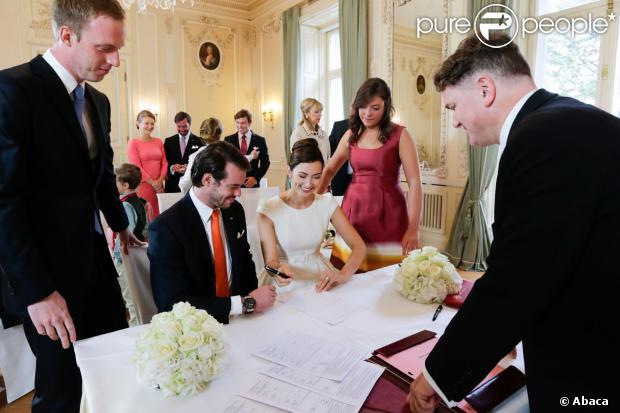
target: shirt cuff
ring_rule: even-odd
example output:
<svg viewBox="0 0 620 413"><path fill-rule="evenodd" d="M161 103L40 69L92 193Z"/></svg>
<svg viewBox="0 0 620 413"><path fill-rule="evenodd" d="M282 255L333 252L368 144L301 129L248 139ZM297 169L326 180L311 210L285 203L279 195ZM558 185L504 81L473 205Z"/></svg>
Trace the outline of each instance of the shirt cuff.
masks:
<svg viewBox="0 0 620 413"><path fill-rule="evenodd" d="M252 161L253 159L252 160L252 155L245 155L245 156L248 161Z"/></svg>
<svg viewBox="0 0 620 413"><path fill-rule="evenodd" d="M231 305L230 316L234 316L241 315L243 312L243 308L242 303L241 296L232 296L231 299Z"/></svg>
<svg viewBox="0 0 620 413"><path fill-rule="evenodd" d="M425 365L423 369L423 374L426 380L441 398L448 407L451 408L457 405L458 404L457 402L448 400L448 399L433 379L428 371L427 370Z"/></svg>
<svg viewBox="0 0 620 413"><path fill-rule="evenodd" d="M171 175L173 175L176 173L172 170L173 166L172 164L169 168L170 170Z"/></svg>

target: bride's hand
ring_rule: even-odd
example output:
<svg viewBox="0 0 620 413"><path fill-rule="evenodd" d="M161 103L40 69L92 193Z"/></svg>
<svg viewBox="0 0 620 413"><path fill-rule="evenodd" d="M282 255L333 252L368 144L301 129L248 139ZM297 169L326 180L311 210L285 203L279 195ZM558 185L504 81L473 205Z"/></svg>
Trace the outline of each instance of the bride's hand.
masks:
<svg viewBox="0 0 620 413"><path fill-rule="evenodd" d="M322 273L315 287L315 291L318 293L325 291L328 291L332 288L338 285L345 283L351 279L352 275L346 275L340 272L336 272L330 269L325 269Z"/></svg>
<svg viewBox="0 0 620 413"><path fill-rule="evenodd" d="M293 280L295 275L294 273L288 265L284 263L280 263L276 268L278 271L284 273L290 277L291 278L285 278L278 276L274 276L274 279L277 285L281 287L289 285Z"/></svg>

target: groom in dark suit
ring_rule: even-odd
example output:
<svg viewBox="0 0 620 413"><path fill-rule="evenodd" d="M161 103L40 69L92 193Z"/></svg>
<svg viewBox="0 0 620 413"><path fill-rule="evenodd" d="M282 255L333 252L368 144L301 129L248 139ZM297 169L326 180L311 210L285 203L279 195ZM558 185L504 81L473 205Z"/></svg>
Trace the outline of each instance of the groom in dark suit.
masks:
<svg viewBox="0 0 620 413"><path fill-rule="evenodd" d="M195 157L191 173L192 187L183 199L161 214L149 227L149 244L148 251L152 289L155 301L159 311L170 311L175 303L183 301L205 310L222 323L228 323L230 316L262 311L272 306L276 296L275 287L269 286L257 287L257 278L248 242L244 210L236 199L245 180L249 162L235 147L228 143L217 140Z"/></svg>
<svg viewBox="0 0 620 413"><path fill-rule="evenodd" d="M336 173L332 179L331 184L331 193L335 196L343 196L351 181L352 177L351 173L349 173L350 163L348 160ZM346 133L349 128L349 118L335 122L333 125L329 138L331 154L334 154L342 137Z"/></svg>
<svg viewBox="0 0 620 413"><path fill-rule="evenodd" d="M498 170L495 209L494 238L488 259L488 270L476 283L468 298L426 360L425 370L411 385L410 406L414 412L432 412L440 396L447 403L458 401L480 382L502 357L522 340L530 411L535 412L594 411L595 407L583 407L584 403L613 406L615 411L620 404L615 377L620 369L617 354L620 342L617 325L618 303L612 298L620 289L620 276L614 259L620 249L620 129L620 119L593 106L536 88L527 63L508 36L494 32L489 48L474 36L465 39L435 74L435 85L442 94L446 108L452 111L453 125L467 130L471 144L483 146L497 144L503 149Z"/></svg>
<svg viewBox="0 0 620 413"><path fill-rule="evenodd" d="M256 134L250 129L252 122L252 114L248 111L243 109L235 114L234 118L238 133L225 137L225 141L230 143L242 152L242 154L252 158L250 162L251 169L247 172L247 176L243 186L247 188L252 188L259 187L260 181L267 172L270 165L268 150L265 138Z"/></svg>
<svg viewBox="0 0 620 413"><path fill-rule="evenodd" d="M35 391L31 412L78 412L82 390L81 379L71 342L127 327L125 308L113 263L109 254L99 218L100 210L112 229L119 234L123 249L129 242L139 243L128 228L128 222L116 188L112 164L113 154L110 145L110 106L108 98L84 81L99 82L114 67L119 66L119 49L125 44L124 10L116 0L55 0L51 6L55 42L51 49L27 63L0 72L0 276L4 303L9 310L21 317L29 344L36 357Z"/></svg>
<svg viewBox="0 0 620 413"><path fill-rule="evenodd" d="M200 147L204 146L204 142L197 136L191 133L191 117L188 113L181 111L175 115L174 120L178 133L165 139L164 148L166 159L169 165L165 187L165 192L170 193L176 193L181 192L179 185L179 181L185 172L189 159L190 155L197 151Z"/></svg>

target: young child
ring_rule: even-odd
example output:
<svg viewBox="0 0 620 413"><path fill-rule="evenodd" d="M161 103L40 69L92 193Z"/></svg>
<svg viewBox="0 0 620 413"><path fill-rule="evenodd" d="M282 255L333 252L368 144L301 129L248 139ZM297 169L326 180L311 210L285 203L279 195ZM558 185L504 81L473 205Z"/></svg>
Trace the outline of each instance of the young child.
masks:
<svg viewBox="0 0 620 413"><path fill-rule="evenodd" d="M137 196L137 190L142 178L140 168L134 165L125 163L115 170L116 176L116 183L129 223L129 228L140 241L145 241L146 228L147 224L145 201ZM129 288L126 270L123 264L120 249L120 241L115 233L113 252L114 261L119 277L119 282L122 292L130 317L129 323L131 326L136 325L136 316L135 309Z"/></svg>

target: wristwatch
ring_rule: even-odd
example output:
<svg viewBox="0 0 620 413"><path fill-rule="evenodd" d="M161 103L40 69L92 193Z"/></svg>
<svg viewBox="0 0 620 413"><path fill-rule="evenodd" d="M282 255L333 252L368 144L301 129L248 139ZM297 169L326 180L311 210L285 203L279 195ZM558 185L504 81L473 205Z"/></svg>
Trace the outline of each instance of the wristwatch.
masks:
<svg viewBox="0 0 620 413"><path fill-rule="evenodd" d="M242 298L243 315L244 314L250 314L254 312L256 305L256 301L253 297L248 295L248 296Z"/></svg>

